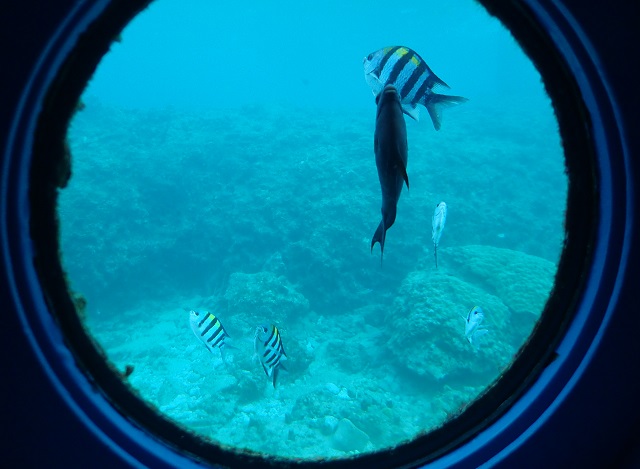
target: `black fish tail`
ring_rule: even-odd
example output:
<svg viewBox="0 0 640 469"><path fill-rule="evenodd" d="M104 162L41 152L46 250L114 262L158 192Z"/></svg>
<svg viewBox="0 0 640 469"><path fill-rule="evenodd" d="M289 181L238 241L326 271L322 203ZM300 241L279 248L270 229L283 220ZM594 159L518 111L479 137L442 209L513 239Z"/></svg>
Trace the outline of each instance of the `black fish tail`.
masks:
<svg viewBox="0 0 640 469"><path fill-rule="evenodd" d="M469 99L459 96L444 95L433 93L429 93L424 96L422 104L425 106L432 120L435 130L439 130L441 126L441 108L459 104L466 102Z"/></svg>
<svg viewBox="0 0 640 469"><path fill-rule="evenodd" d="M371 242L371 253L373 250L373 248L377 241L381 246L381 263L382 260L386 235L386 230L384 220L384 216L375 232Z"/></svg>

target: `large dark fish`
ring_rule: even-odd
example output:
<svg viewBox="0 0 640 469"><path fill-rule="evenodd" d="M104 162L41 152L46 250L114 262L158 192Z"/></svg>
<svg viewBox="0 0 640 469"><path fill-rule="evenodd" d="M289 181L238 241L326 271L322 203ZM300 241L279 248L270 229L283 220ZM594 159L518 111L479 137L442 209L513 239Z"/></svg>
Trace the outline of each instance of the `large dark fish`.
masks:
<svg viewBox="0 0 640 469"><path fill-rule="evenodd" d="M406 127L399 95L395 87L388 84L376 98L377 106L376 124L374 139L374 149L382 196L382 204L381 209L382 219L372 239L371 246L371 253L376 242L381 244L381 263L385 244L386 232L395 222L397 205L403 186L404 181L409 189L409 182L407 174L407 160L408 152Z"/></svg>
<svg viewBox="0 0 640 469"><path fill-rule="evenodd" d="M398 91L404 112L415 120L419 121L420 113L418 103L426 108L432 120L435 129L439 130L441 126L441 108L466 102L467 98L434 93L434 89L441 88L449 88L449 86L434 73L420 56L410 48L402 46L394 46L381 49L368 55L363 61L365 79L376 97L385 85L394 85Z"/></svg>

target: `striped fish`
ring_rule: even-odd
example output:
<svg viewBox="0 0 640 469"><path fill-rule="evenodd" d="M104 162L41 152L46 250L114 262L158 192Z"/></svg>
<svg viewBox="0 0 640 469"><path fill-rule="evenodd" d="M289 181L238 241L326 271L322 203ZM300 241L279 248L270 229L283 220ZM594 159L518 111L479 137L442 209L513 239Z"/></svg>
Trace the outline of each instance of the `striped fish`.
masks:
<svg viewBox="0 0 640 469"><path fill-rule="evenodd" d="M224 360L224 348L226 345L226 340L230 337L217 317L211 313L203 311L190 310L190 324L193 332L209 351L213 352L215 349L219 349Z"/></svg>
<svg viewBox="0 0 640 469"><path fill-rule="evenodd" d="M437 87L450 88L445 82L435 75L423 59L414 51L408 47L394 46L381 49L368 55L363 62L366 81L376 97L387 85L392 85L399 91L404 113L418 122L420 112L418 108L418 104L425 106L432 120L435 129L439 130L441 126L440 120L441 116L440 111L442 107L466 102L468 98L438 94L432 90Z"/></svg>
<svg viewBox="0 0 640 469"><path fill-rule="evenodd" d="M436 269L438 265L437 262L437 248L446 222L447 210L447 204L443 201L436 206L432 219L432 239L434 246L434 254Z"/></svg>
<svg viewBox="0 0 640 469"><path fill-rule="evenodd" d="M280 368L286 369L281 362L288 360L281 340L279 331L275 325L268 326L262 325L256 328L254 339L254 345L257 358L258 357L267 377L272 378L273 385L275 389L278 372Z"/></svg>

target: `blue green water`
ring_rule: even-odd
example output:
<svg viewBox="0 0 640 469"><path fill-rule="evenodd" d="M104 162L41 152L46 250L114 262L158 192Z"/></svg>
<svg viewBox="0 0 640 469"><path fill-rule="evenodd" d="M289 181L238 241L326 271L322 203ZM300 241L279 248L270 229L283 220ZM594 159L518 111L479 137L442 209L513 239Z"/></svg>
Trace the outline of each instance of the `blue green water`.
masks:
<svg viewBox="0 0 640 469"><path fill-rule="evenodd" d="M373 2L282 2L276 6L253 1L226 7L215 2L158 0L129 26L104 60L82 99L87 107L76 115L69 131L74 177L59 199L63 259L73 288L88 298L87 325L116 367L134 366L129 383L145 399L175 421L216 442L287 457L343 457L395 445L442 424L498 378L532 330L549 294L562 246L567 184L557 123L539 76L504 28L473 2L405 2L395 11ZM395 225L388 232L382 266L378 246L370 253L371 238L379 222L381 197L373 150L375 102L363 76L362 57L382 47L401 44L414 48L455 93L470 101L445 111L441 130L436 133L425 112L420 123L407 119L410 190L403 189ZM275 389L253 356L253 332L262 323L277 323L289 359ZM206 309L216 314L232 338L226 357L209 353L192 333L186 309ZM463 317L474 304L484 308L487 333L479 349L465 340ZM450 207L435 266L430 232L433 208L443 199Z"/></svg>

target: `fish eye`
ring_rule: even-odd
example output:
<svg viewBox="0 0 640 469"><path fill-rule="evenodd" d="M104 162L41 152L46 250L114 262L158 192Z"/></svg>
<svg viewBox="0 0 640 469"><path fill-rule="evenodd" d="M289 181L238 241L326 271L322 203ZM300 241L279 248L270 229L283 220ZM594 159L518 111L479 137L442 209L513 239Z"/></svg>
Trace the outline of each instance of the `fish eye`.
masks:
<svg viewBox="0 0 640 469"><path fill-rule="evenodd" d="M345 120L336 114L358 90L335 86L329 94L322 83L336 75L331 64L315 89L290 85L301 71L292 67L262 81L252 75L245 59L261 51L265 63L280 63L261 39L243 37L264 24L265 6L246 10L240 32L211 27L203 18L238 25L233 16L212 9L193 16L192 30L172 38L171 47L154 49L153 39L164 35L181 6L164 0L143 11L147 2L112 2L103 10L79 11L80 20L62 30L34 83L48 86L24 99L32 113L15 128L24 133L20 155L29 164L15 163L7 180L17 200L29 200L29 210L6 211L15 219L12 241L26 237L19 229L29 226L31 238L16 247L29 254L23 273L33 315L25 321L42 348L62 362L50 372L65 374L59 381L89 404L92 422L120 448L136 447L141 465L154 467L163 456L177 467L198 463L236 467L269 463L325 460L349 467L414 466L455 458L478 468L492 445L471 439L482 433L500 436L499 421L534 429L536 412L514 414L514 407L533 401L529 394L558 352L563 364L579 363L577 352L588 347L606 310L583 302L587 289L610 288L590 279L596 268L617 262L623 251L602 247L624 245L619 222L601 223L608 207L624 196L604 178L611 175L610 140L622 137L607 121L593 133L594 117L614 112L589 96L575 63L591 60L586 52L572 56L548 29L555 21L500 2L480 1L495 17L471 5L459 11L486 25L473 50L493 51L481 61L488 77L507 75L510 89L490 97L464 75L470 64L456 61L463 41L429 45L438 52L419 51L455 93L469 92L470 103L444 110L447 118L439 132L430 127L428 111L408 132L412 153L405 174L423 184L417 197L404 198L384 252L384 265L372 261L365 226L380 214L379 194L364 197L377 182L371 145L375 108L369 105ZM193 346L193 333L177 322L175 304L187 296L196 304L221 304L220 321L239 345L229 361ZM250 356L251 326L264 320L278 326L289 367L273 387ZM427 231L436 197L461 210L446 229L438 250L439 270L434 267ZM465 311L470 297L487 309L483 320L495 327L491 342L475 349ZM214 29L221 49L235 54L187 53L186 41ZM268 27L299 35L275 15ZM528 97L520 108L502 106L518 101L513 89ZM380 376L399 369L393 389ZM306 317L322 317L324 327L309 328ZM281 419L265 418L264 406L281 411ZM223 402L209 397L225 382ZM287 112L276 105L289 99L297 101ZM498 201L501 218L487 213ZM208 76L205 65L225 72ZM316 43L301 33L301 46ZM263 324L253 331L275 331ZM576 332L578 319L588 326ZM29 180L28 191L17 184Z"/></svg>

